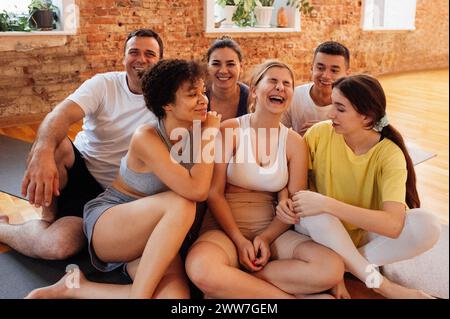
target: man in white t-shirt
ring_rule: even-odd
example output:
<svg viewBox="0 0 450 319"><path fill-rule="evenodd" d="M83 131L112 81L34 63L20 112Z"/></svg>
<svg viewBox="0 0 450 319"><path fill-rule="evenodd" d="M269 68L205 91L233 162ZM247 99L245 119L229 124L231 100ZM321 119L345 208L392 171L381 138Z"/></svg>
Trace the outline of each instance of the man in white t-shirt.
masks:
<svg viewBox="0 0 450 319"><path fill-rule="evenodd" d="M10 225L3 215L0 224L0 242L4 243L23 254L36 258L51 259L64 259L80 251L86 243L82 228L82 220L84 204L98 195L115 180L121 158L126 154L132 134L138 126L156 120L155 115L146 107L141 87L141 77L145 70L156 64L163 56L163 43L158 34L149 29L139 29L129 34L125 42L124 59L125 72L111 72L97 75L86 81L72 94L57 106L47 115L39 129L28 159L28 165L22 182L22 195L28 196L29 202L37 207L42 207L42 219L30 221L20 225ZM69 127L83 118L83 130L77 135L73 144L67 137Z"/></svg>
<svg viewBox="0 0 450 319"><path fill-rule="evenodd" d="M350 57L349 50L343 45L334 41L328 41L321 44L316 48L311 69L312 78L313 82L298 86L295 89L291 104L287 111L282 115L282 123L288 127L292 127L297 132L303 136L307 129L319 121L327 120L327 114L331 107L331 100L332 86L333 82L342 77L350 74Z"/></svg>

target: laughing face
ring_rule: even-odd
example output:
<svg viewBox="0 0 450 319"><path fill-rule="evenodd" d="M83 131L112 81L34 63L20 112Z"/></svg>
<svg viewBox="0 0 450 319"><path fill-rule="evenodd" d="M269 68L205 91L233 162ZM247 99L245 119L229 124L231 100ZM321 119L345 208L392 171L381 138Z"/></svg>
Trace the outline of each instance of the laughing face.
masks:
<svg viewBox="0 0 450 319"><path fill-rule="evenodd" d="M280 67L270 67L265 73L263 77L256 86L257 87L252 88L252 93L253 97L256 101L257 109L262 106L272 113L280 114L287 109L291 101L293 94L293 80L290 72L288 69Z"/></svg>
<svg viewBox="0 0 450 319"><path fill-rule="evenodd" d="M327 94L327 95L331 95L332 87L333 82L340 78L348 75L349 71L346 65L345 58L339 55L332 55L320 52L315 56L313 63L312 70L311 68L313 82L317 89Z"/></svg>
<svg viewBox="0 0 450 319"><path fill-rule="evenodd" d="M226 47L224 48L220 48L213 51L208 62L208 73L213 85L218 88L229 88L235 86L237 82L242 71L242 67L237 53L231 48Z"/></svg>
<svg viewBox="0 0 450 319"><path fill-rule="evenodd" d="M157 40L151 37L133 37L126 43L124 62L123 62L126 70L128 85L131 91L137 94L141 94L142 92L140 80L145 70L154 66L160 60L160 50Z"/></svg>

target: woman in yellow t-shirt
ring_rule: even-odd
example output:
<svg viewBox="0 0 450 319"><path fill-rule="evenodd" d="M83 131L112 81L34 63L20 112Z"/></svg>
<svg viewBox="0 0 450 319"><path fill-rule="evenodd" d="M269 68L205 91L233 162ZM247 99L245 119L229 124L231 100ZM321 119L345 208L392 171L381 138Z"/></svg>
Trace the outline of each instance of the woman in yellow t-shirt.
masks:
<svg viewBox="0 0 450 319"><path fill-rule="evenodd" d="M439 238L440 226L436 217L419 208L420 202L416 188L414 167L400 133L389 124L386 115L386 98L380 83L375 79L366 75L356 75L337 80L334 84L332 96L333 107L328 116L331 121L322 122L315 125L304 135L310 151L310 187L312 191L299 191L292 198L293 210L277 209L277 214L280 219L288 223L295 224L296 231L308 235L315 241L334 250L342 256L348 270L368 286L388 298L426 298L431 297L421 291L403 287L385 278L378 272L377 267L417 256L431 248ZM350 297L342 281L335 289L335 295L345 298Z"/></svg>

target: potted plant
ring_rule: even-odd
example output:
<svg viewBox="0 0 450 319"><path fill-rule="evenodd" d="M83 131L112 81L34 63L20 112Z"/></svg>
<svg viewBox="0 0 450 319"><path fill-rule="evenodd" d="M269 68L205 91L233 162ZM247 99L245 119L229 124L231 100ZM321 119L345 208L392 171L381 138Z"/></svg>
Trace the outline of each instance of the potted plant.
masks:
<svg viewBox="0 0 450 319"><path fill-rule="evenodd" d="M222 19L219 25L226 27L232 26L234 24L233 19L233 17L236 11L237 7L237 4L241 1L239 0L216 0L216 3L222 7L222 12L221 17Z"/></svg>
<svg viewBox="0 0 450 319"><path fill-rule="evenodd" d="M256 5L255 0L238 0L237 7L234 15L233 16L233 22L240 27L253 26L254 24L254 9Z"/></svg>
<svg viewBox="0 0 450 319"><path fill-rule="evenodd" d="M0 12L0 31L8 31L9 18L8 11L7 13L4 9L3 12Z"/></svg>
<svg viewBox="0 0 450 319"><path fill-rule="evenodd" d="M59 12L58 8L53 4L51 0L32 0L28 7L29 11L29 18L30 26L35 29L40 30L51 30L54 28L54 24L58 19L58 12Z"/></svg>
<svg viewBox="0 0 450 319"><path fill-rule="evenodd" d="M311 6L308 0L288 0L286 4L292 7L295 7L300 10L299 11L305 15L310 15L314 8L315 7Z"/></svg>
<svg viewBox="0 0 450 319"><path fill-rule="evenodd" d="M26 15L18 14L12 12L8 12L4 10L2 11L4 12L0 12L0 32L19 31L23 31L27 32L31 31L30 27L28 25L28 18Z"/></svg>
<svg viewBox="0 0 450 319"><path fill-rule="evenodd" d="M274 10L273 3L274 5L274 0L255 0L255 9L254 7L255 23L256 21L255 27L270 27L272 16Z"/></svg>

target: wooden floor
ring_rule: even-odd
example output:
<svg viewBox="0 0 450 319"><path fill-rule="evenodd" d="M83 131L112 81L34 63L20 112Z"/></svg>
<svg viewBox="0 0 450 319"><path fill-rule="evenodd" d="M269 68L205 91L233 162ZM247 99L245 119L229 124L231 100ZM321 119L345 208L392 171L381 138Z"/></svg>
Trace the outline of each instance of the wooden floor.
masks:
<svg viewBox="0 0 450 319"><path fill-rule="evenodd" d="M419 193L423 207L439 216L444 222L448 223L449 217L449 119L449 69L397 74L385 76L379 78L385 90L388 102L387 114L391 122L403 135L408 144L437 154L437 156L416 166L416 170ZM27 219L39 217L40 212L29 205L25 201L14 198L0 192L0 212L7 213L10 217L12 222L19 223ZM0 128L0 133L12 137L27 141L33 141L39 124L27 125L22 125ZM81 122L71 127L69 135L72 139L81 128ZM359 290L350 288L353 297L357 297ZM365 293L365 297L376 297L376 294ZM0 244L0 252L7 250L5 246ZM354 285L360 284L355 281Z"/></svg>

